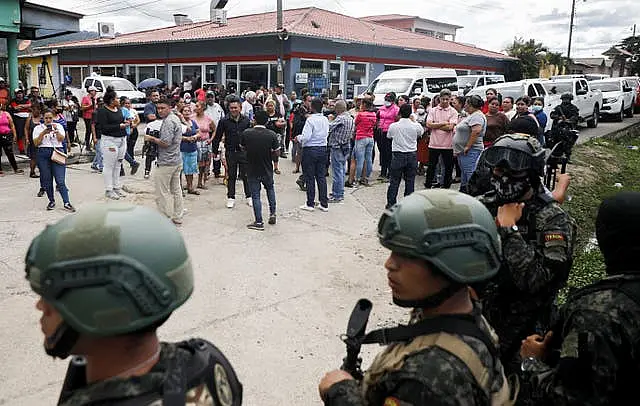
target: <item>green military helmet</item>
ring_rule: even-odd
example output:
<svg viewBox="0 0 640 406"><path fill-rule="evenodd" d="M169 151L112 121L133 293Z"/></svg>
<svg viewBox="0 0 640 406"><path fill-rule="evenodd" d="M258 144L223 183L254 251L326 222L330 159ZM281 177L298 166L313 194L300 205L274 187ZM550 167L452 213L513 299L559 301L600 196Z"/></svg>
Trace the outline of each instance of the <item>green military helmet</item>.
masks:
<svg viewBox="0 0 640 406"><path fill-rule="evenodd" d="M441 189L416 191L383 213L378 225L378 236L381 244L394 252L411 257L422 258L431 264L447 278L461 284L468 284L487 280L496 275L500 266L501 246L494 218L481 202L470 196L456 191Z"/></svg>
<svg viewBox="0 0 640 406"><path fill-rule="evenodd" d="M168 219L149 207L121 204L98 204L84 208L52 225L47 226L32 242L26 257L26 274L31 287L60 313L64 321L78 333L99 336L111 336L137 332L164 320L188 299L193 290L193 273L191 261L180 233Z"/></svg>
<svg viewBox="0 0 640 406"><path fill-rule="evenodd" d="M543 176L546 155L545 150L537 139L528 135L527 134L505 134L496 140L491 147L484 151L482 158L487 165L493 168L494 167L506 166L513 171L531 171L540 176Z"/></svg>

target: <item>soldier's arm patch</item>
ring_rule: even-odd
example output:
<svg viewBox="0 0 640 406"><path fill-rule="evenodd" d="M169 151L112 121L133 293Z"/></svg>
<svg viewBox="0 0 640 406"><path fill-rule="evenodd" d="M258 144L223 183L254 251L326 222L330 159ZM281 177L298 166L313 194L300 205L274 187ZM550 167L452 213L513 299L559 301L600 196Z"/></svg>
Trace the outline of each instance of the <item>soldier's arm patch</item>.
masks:
<svg viewBox="0 0 640 406"><path fill-rule="evenodd" d="M404 402L394 397L386 397L383 406L411 406L411 404L406 402Z"/></svg>
<svg viewBox="0 0 640 406"><path fill-rule="evenodd" d="M543 234L544 246L548 248L551 247L567 247L567 236L563 233L556 231L550 231Z"/></svg>

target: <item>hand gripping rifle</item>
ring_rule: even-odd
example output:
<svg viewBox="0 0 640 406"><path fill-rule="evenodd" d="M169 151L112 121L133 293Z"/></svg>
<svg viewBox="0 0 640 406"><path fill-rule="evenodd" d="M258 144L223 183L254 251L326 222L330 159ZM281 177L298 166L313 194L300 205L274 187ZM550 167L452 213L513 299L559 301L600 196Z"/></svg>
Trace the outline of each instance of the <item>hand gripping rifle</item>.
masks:
<svg viewBox="0 0 640 406"><path fill-rule="evenodd" d="M361 367L362 359L359 357L362 341L365 335L366 328L372 307L372 303L367 299L359 299L352 312L348 322L346 334L341 336L342 341L346 344L347 354L340 369L349 373L357 380L362 380L363 374Z"/></svg>

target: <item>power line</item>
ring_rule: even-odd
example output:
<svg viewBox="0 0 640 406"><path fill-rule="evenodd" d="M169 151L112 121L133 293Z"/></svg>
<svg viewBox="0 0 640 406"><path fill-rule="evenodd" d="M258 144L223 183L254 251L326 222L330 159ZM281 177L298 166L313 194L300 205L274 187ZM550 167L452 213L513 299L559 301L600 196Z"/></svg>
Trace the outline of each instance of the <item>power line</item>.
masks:
<svg viewBox="0 0 640 406"><path fill-rule="evenodd" d="M150 0L152 1L147 1L136 5L134 6L128 6L114 9L96 13L90 14L86 14L85 17L89 17L98 15L107 14L115 12L129 9L139 7L150 4L155 3L157 4L157 0Z"/></svg>

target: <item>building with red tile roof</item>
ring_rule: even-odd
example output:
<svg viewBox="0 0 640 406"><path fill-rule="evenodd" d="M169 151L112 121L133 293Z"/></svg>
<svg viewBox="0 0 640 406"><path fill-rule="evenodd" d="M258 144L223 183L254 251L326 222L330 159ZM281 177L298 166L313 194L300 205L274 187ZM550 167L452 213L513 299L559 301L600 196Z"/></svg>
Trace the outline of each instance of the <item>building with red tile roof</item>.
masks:
<svg viewBox="0 0 640 406"><path fill-rule="evenodd" d="M136 83L148 77L158 77L171 84L181 83L187 77L196 76L206 83L232 84L241 89L262 85L273 86L277 75L279 46L283 47L283 68L285 85L290 89L314 85L332 93L343 88L347 96L362 90L382 71L404 67L442 67L455 68L460 73L506 72L514 59L503 54L451 41L444 40L313 7L285 10L283 16L283 31L277 32L275 12L248 15L230 18L222 23L211 21L199 22L119 35L114 38L104 38L51 45L58 50L61 76L69 72L77 85L92 71L99 69L103 75L122 75ZM301 83L305 77L314 83Z"/></svg>

